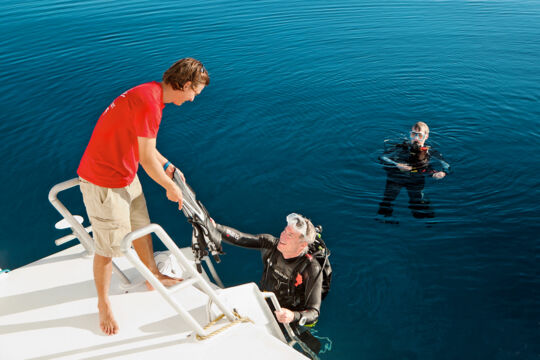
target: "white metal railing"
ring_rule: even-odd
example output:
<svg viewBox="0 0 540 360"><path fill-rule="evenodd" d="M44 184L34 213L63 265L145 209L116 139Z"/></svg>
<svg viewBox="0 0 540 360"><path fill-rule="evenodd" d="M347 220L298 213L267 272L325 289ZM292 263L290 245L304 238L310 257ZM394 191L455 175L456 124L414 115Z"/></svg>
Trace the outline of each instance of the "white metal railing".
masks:
<svg viewBox="0 0 540 360"><path fill-rule="evenodd" d="M126 257L141 274L180 315L191 327L199 336L204 337L210 335L193 317L187 310L172 297L173 293L179 290L196 284L200 290L210 297L213 303L217 305L230 322L234 321L236 317L233 313L221 300L217 294L189 261L161 226L157 224L149 224L149 225L131 232L124 237L121 245L121 249ZM142 262L135 251L131 246L133 241L150 233L155 233L158 237L174 256L183 270L184 280L178 284L167 288L162 284Z"/></svg>
<svg viewBox="0 0 540 360"><path fill-rule="evenodd" d="M282 324L285 329L290 340L287 344L292 347L297 343L303 350L303 351L310 355L313 360L319 360L319 358L305 343L300 340L294 332L289 324ZM261 293L265 299L270 299L274 307L277 311L281 311L281 307L274 292L269 292L265 291Z"/></svg>
<svg viewBox="0 0 540 360"><path fill-rule="evenodd" d="M93 240L85 229L74 217L60 201L57 196L59 192L66 190L79 185L79 178L74 178L63 182L52 187L49 193L48 198L50 202L68 223L74 233L60 239L62 244L70 240L78 239L88 253L93 255L94 251ZM69 240L65 239L70 236Z"/></svg>
<svg viewBox="0 0 540 360"><path fill-rule="evenodd" d="M94 251L93 240L90 236L91 226L84 228L58 198L58 193L65 190L72 188L79 185L79 178L73 178L73 179L62 182L53 186L49 192L48 198L50 202L61 215L69 225L73 232L74 233L58 239L54 243L59 246L69 241L77 239L85 249L88 255L93 255ZM114 272L119 276L124 284L131 284L131 281L127 277L113 261L112 263Z"/></svg>

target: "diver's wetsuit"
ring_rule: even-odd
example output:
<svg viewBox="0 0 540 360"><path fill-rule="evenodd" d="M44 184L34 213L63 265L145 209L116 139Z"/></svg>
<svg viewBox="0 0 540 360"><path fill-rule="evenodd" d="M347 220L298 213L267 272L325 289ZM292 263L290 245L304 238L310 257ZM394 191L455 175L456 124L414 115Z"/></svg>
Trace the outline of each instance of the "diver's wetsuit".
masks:
<svg viewBox="0 0 540 360"><path fill-rule="evenodd" d="M279 239L269 234L254 235L243 233L229 227L217 224L216 228L222 236L222 240L230 244L246 248L260 249L265 266L260 285L261 290L274 292L281 306L294 312L294 321L290 324L297 323L302 318L306 319L306 324L311 324L317 321L320 310L323 278L320 265L317 260L310 261L301 274L293 273L302 262L306 261L306 254L290 259L284 259L281 252L277 250Z"/></svg>
<svg viewBox="0 0 540 360"><path fill-rule="evenodd" d="M411 144L410 142L404 141L403 143L390 146L380 158L387 173L387 180L383 199L379 207L378 214L383 215L387 217L392 215L393 210L392 203L398 195L403 186L407 189L409 197L409 204L412 214L415 218L433 218L434 214L429 201L424 194L425 176L432 176L435 172L442 171L448 174L451 167L443 160L441 153L428 147L419 147ZM401 163L409 165L413 168L411 171L401 171L396 165L396 163ZM437 160L441 166L440 170L433 168L433 159Z"/></svg>

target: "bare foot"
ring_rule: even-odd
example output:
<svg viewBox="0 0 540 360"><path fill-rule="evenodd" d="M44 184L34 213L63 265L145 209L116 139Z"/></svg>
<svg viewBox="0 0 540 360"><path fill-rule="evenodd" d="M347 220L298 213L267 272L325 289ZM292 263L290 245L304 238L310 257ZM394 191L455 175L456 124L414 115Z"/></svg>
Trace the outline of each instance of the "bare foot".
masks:
<svg viewBox="0 0 540 360"><path fill-rule="evenodd" d="M117 334L119 328L117 323L114 317L109 302L102 304L98 304L99 315L100 327L103 332L107 335L112 335Z"/></svg>
<svg viewBox="0 0 540 360"><path fill-rule="evenodd" d="M184 280L180 278L173 278L158 272L157 274L154 274L161 283L165 286L172 286ZM147 281L146 280L146 285L149 291L150 290L154 290L153 286Z"/></svg>

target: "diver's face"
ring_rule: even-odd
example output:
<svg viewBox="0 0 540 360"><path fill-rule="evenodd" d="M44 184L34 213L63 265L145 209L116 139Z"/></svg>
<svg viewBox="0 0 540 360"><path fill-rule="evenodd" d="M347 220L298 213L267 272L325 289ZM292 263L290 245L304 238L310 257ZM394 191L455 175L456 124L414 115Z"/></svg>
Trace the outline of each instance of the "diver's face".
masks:
<svg viewBox="0 0 540 360"><path fill-rule="evenodd" d="M418 144L418 146L423 146L425 142L429 136L426 132L417 128L412 128L410 134L411 144Z"/></svg>
<svg viewBox="0 0 540 360"><path fill-rule="evenodd" d="M292 258L298 256L304 249L307 244L307 242L302 239L302 235L298 232L291 226L287 226L281 233L277 249L281 252L285 259Z"/></svg>

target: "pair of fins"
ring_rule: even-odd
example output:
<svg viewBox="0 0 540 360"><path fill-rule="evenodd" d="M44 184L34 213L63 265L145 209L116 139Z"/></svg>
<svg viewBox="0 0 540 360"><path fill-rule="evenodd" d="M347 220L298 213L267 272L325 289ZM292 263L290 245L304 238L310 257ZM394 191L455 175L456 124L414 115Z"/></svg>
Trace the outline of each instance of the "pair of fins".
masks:
<svg viewBox="0 0 540 360"><path fill-rule="evenodd" d="M183 204L182 211L188 220L192 225L193 229L192 238L192 249L194 256L197 269L200 274L202 271L201 260L210 253L216 262L220 263L220 255L225 254L222 250L221 235L217 230L212 222L208 212L201 202L197 200L195 192L187 183L183 181L179 171L175 169L173 180L179 187L182 192L183 198Z"/></svg>

